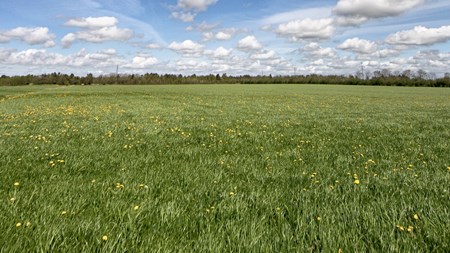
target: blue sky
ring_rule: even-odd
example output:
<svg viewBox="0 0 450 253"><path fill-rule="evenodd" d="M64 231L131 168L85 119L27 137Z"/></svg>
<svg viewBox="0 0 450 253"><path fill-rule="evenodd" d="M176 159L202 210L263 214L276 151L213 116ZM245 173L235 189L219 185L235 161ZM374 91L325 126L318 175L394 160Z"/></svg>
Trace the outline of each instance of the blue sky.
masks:
<svg viewBox="0 0 450 253"><path fill-rule="evenodd" d="M58 72L82 75L92 73L96 75L113 73L118 65L121 73L137 73L224 74L235 75L248 74L252 75L267 74L278 75L301 74L353 74L363 66L368 71L387 69L391 71L416 70L421 69L441 75L450 71L450 2L446 0L322 0L311 1L291 0L92 0L67 1L41 0L37 1L21 0L10 1L0 0L0 74L12 75L35 74Z"/></svg>

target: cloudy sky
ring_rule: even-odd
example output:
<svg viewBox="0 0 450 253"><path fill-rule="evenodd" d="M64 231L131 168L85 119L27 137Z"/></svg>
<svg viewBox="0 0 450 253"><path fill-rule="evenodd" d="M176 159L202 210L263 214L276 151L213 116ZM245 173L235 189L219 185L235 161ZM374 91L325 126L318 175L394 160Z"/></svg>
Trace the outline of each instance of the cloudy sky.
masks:
<svg viewBox="0 0 450 253"><path fill-rule="evenodd" d="M35 74L57 72L80 75L91 73L96 75L113 73L118 65L121 73L139 73L224 74L235 75L248 74L252 75L267 74L277 75L296 74L354 74L361 66L370 71L388 69L392 71L415 70L421 69L441 75L450 71L450 0L232 0L36 0L16 0L12 1L0 0L0 74L12 75Z"/></svg>

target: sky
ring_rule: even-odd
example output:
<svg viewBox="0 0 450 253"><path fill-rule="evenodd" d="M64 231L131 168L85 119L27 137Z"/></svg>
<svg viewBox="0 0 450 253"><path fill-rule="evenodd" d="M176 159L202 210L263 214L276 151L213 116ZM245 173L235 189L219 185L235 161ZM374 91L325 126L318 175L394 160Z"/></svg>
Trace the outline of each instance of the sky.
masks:
<svg viewBox="0 0 450 253"><path fill-rule="evenodd" d="M386 69L400 73L407 69L415 71L421 69L441 77L450 70L450 0L445 0L215 0L29 0L0 0L0 75L22 75L58 72L83 76L89 73L96 75L107 75L115 72L118 65L120 73L139 74L147 73L195 75L216 74L239 75L290 75L327 74L349 75L363 69L370 72Z"/></svg>

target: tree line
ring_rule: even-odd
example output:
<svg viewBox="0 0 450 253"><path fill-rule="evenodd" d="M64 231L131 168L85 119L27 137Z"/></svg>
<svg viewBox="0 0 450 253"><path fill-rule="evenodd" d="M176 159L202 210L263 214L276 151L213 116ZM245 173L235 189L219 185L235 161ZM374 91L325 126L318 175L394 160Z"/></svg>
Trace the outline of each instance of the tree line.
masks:
<svg viewBox="0 0 450 253"><path fill-rule="evenodd" d="M172 84L331 84L354 85L393 86L412 86L435 87L450 87L450 73L446 73L443 78L438 78L432 73L428 73L422 70L414 71L410 70L406 70L402 72L392 72L386 69L371 72L365 71L359 71L354 75L345 76L343 75L320 75L316 74L304 75L286 75L282 76L262 75L253 76L249 75L229 76L226 74L194 75L184 75L148 73L144 74L122 74L118 75L114 74L95 76L88 74L85 76L77 76L73 74L54 73L38 75L12 76L1 75L0 80L0 86L41 85L45 84L66 85L110 85L114 84L131 85Z"/></svg>

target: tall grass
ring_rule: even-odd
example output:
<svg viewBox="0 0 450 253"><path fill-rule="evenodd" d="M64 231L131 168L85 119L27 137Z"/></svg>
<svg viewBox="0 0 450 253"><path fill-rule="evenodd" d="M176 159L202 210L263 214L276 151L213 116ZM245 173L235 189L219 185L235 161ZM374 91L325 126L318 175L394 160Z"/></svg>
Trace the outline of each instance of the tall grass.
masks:
<svg viewBox="0 0 450 253"><path fill-rule="evenodd" d="M191 85L187 86L113 86L69 87L47 86L36 89L0 87L0 252L269 252L450 252L450 89L289 85Z"/></svg>

